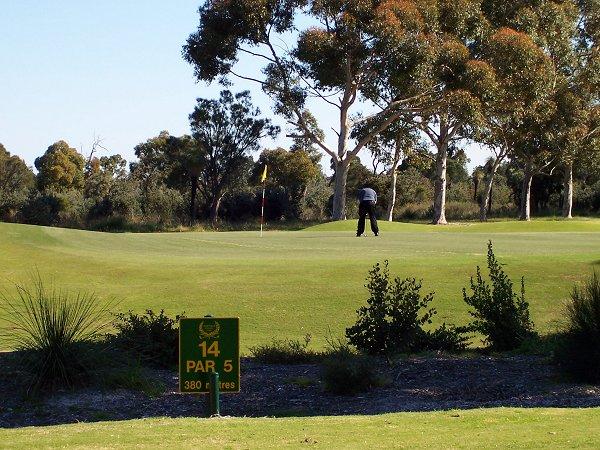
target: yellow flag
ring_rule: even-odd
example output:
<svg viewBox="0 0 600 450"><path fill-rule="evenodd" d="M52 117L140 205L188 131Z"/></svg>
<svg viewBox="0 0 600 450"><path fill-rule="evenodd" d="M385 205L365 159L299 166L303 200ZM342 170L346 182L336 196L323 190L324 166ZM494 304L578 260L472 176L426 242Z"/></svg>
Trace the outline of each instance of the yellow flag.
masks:
<svg viewBox="0 0 600 450"><path fill-rule="evenodd" d="M265 165L264 170L261 177L261 182L265 182L265 181L267 177L267 165Z"/></svg>

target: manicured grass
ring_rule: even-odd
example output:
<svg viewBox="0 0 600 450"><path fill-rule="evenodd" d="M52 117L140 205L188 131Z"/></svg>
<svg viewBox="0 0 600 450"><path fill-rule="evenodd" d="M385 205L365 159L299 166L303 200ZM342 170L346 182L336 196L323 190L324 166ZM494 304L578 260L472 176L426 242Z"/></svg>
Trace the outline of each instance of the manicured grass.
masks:
<svg viewBox="0 0 600 450"><path fill-rule="evenodd" d="M498 257L516 284L524 274L534 322L541 332L552 332L562 315L562 304L574 281L582 279L600 264L600 220L571 221L501 222L436 227L416 224L383 224L381 237L353 237L354 222L326 224L297 232L267 232L261 240L256 232L136 234L111 234L0 223L0 288L10 294L12 282L26 282L37 269L44 279L53 279L57 285L74 290L94 290L100 297L121 299L119 310L165 309L170 315L185 311L189 317L207 314L241 317L242 348L269 341L272 337L297 339L310 332L316 346L322 346L330 333L337 338L355 319L355 311L366 299L364 280L368 270L376 262L389 259L392 273L424 279L424 290L437 292L433 304L440 312L435 320L463 324L470 319L461 292L478 264L485 265L486 241L493 240Z"/></svg>
<svg viewBox="0 0 600 450"><path fill-rule="evenodd" d="M162 418L114 422L84 423L58 426L0 430L0 441L3 448L191 448L390 448L597 448L600 444L600 409L496 409L426 413L405 413L374 416L360 416L265 419L224 418L220 419L178 419Z"/></svg>

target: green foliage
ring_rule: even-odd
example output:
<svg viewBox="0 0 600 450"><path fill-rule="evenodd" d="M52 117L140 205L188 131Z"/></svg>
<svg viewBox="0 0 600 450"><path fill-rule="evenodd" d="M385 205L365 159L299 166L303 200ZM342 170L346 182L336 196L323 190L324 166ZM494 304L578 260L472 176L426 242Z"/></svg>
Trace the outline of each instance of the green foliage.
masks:
<svg viewBox="0 0 600 450"><path fill-rule="evenodd" d="M72 190L81 190L84 186L84 168L85 162L83 156L74 149L69 146L65 141L59 141L48 147L46 153L35 160L35 166L38 170L38 186L40 191L61 192Z"/></svg>
<svg viewBox="0 0 600 450"><path fill-rule="evenodd" d="M77 384L88 382L94 373L94 361L103 347L96 344L109 324L108 311L113 302L102 303L94 294L78 293L74 295L58 290L54 287L47 288L38 274L31 288L21 285L16 285L16 294L10 297L4 295L2 307L7 325L3 330L4 344L21 352L21 362L24 369L30 376L28 392L32 394L38 394L46 389L72 387Z"/></svg>
<svg viewBox="0 0 600 450"><path fill-rule="evenodd" d="M378 384L378 380L372 360L365 356L354 353L348 346L339 346L324 359L322 363L321 373L325 391L337 395L354 395L362 392L366 392Z"/></svg>
<svg viewBox="0 0 600 450"><path fill-rule="evenodd" d="M469 330L482 333L485 337L485 341L492 349L500 351L513 350L520 346L523 341L534 333L534 326L529 314L529 305L525 298L525 291L524 278L521 279L521 293L519 297L513 290L513 284L504 271L494 254L491 240L488 244L487 262L491 286L483 279L478 265L476 279L471 278L471 287L472 295L467 295L467 290L463 287L463 300L475 310L469 311L474 320L469 326Z"/></svg>
<svg viewBox="0 0 600 450"><path fill-rule="evenodd" d="M271 343L267 344L254 346L249 349L253 357L262 362L270 364L306 364L315 362L319 357L318 353L308 348L312 337L308 333L304 338L304 343L298 340L286 339L273 339Z"/></svg>
<svg viewBox="0 0 600 450"><path fill-rule="evenodd" d="M281 190L283 198L281 202L286 208L279 208L280 212L276 216L296 219L301 216L301 209L306 203L305 199L309 192L309 183L313 188L316 180L322 176L320 166L312 160L309 154L305 150L287 151L281 148L270 150L264 150L260 155L252 170L252 180L256 186L260 183L260 176L266 164L268 168L268 174L266 182L267 191ZM273 202L269 201L268 213L273 209Z"/></svg>
<svg viewBox="0 0 600 450"><path fill-rule="evenodd" d="M428 330L420 334L414 347L416 351L442 351L454 353L460 352L466 349L468 344L469 338L465 333L469 330L464 327L457 327L443 323L441 326L433 330Z"/></svg>
<svg viewBox="0 0 600 450"><path fill-rule="evenodd" d="M101 381L104 386L111 389L125 389L142 392L150 397L158 397L164 392L165 388L163 383L154 379L146 373L140 364L129 364L122 367L112 369L105 373Z"/></svg>
<svg viewBox="0 0 600 450"><path fill-rule="evenodd" d="M178 364L178 320L185 315L177 315L174 319L165 315L163 309L157 314L148 308L145 313L139 315L132 312L116 314L113 324L117 331L115 335L108 335L109 342L123 351L130 353L135 359L139 359L142 363L157 367L172 368Z"/></svg>
<svg viewBox="0 0 600 450"><path fill-rule="evenodd" d="M261 139L265 137L273 138L280 132L279 127L272 125L269 119L261 118L261 111L252 105L250 93L246 91L234 94L227 90L222 90L218 100L198 98L196 107L190 116L190 123L197 150L196 156L202 175L199 179L200 189L204 194L211 221L215 226L218 219L220 203L225 192L240 183L251 161L250 154L259 150Z"/></svg>
<svg viewBox="0 0 600 450"><path fill-rule="evenodd" d="M555 359L562 371L576 380L594 383L600 382L600 278L596 272L580 287L575 285L571 293L571 298L566 308L567 325L562 342L558 346L555 355Z"/></svg>
<svg viewBox="0 0 600 450"><path fill-rule="evenodd" d="M0 220L14 220L21 206L26 202L30 192L34 185L34 175L22 159L15 155L11 156L1 143L0 145Z"/></svg>
<svg viewBox="0 0 600 450"><path fill-rule="evenodd" d="M445 350L454 351L464 348L466 340L460 335L462 331L453 327L447 327L444 323L441 328L431 332L425 331L423 327L432 323L432 319L436 312L434 308L427 309L429 304L433 299L433 292L422 297L420 293L422 283L410 278L402 280L397 277L391 282L388 267L387 259L382 266L378 263L370 270L365 287L371 292L366 305L357 310L358 318L356 324L346 330L346 336L351 344L361 351L370 354L382 354L388 356L395 353L414 352L425 350Z"/></svg>

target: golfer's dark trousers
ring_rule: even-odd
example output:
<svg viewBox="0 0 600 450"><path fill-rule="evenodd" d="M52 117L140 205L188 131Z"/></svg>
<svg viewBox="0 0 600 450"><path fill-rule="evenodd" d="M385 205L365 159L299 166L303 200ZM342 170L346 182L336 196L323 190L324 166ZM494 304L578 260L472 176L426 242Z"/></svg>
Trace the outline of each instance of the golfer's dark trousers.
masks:
<svg viewBox="0 0 600 450"><path fill-rule="evenodd" d="M369 215L371 229L373 233L378 234L379 231L375 214L375 201L362 201L359 205L359 218L357 232L357 237L363 234L365 230L365 224L366 216Z"/></svg>

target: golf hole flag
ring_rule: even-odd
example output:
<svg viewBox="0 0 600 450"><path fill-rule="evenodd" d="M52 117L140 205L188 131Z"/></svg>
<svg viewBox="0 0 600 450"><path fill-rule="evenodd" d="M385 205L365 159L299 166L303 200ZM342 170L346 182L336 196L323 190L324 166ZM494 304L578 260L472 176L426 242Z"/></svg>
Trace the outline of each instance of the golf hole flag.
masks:
<svg viewBox="0 0 600 450"><path fill-rule="evenodd" d="M267 165L265 165L264 170L261 177L261 183L264 183L266 181L267 175Z"/></svg>

